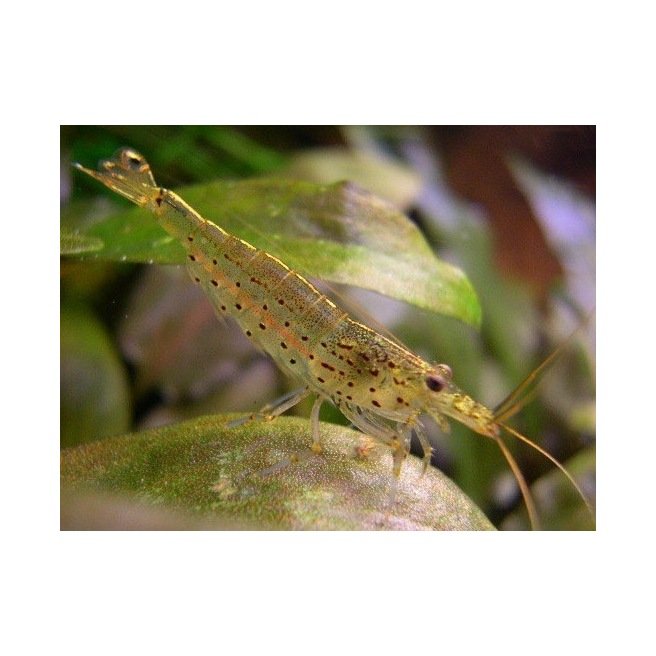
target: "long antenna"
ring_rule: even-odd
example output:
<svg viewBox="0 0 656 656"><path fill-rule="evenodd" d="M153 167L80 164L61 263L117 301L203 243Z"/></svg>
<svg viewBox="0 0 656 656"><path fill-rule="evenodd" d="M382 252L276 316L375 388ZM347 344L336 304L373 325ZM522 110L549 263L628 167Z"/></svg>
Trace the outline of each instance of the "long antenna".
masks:
<svg viewBox="0 0 656 656"><path fill-rule="evenodd" d="M592 507L573 477L560 462L545 450L534 442L511 427L499 422L496 423L510 434L528 444L548 459L565 475L584 502L587 509L593 522L595 522L595 515Z"/></svg>
<svg viewBox="0 0 656 656"><path fill-rule="evenodd" d="M494 408L495 421L505 421L515 414L533 398L533 394L530 390L526 392L530 385L538 380L571 343L576 335L586 326L594 312L594 308L587 315L580 325L551 353L534 369L530 372L524 380L504 399ZM523 393L527 393L525 397L521 398Z"/></svg>
<svg viewBox="0 0 656 656"><path fill-rule="evenodd" d="M536 509L533 498L525 478L522 473L516 461L499 435L495 439L511 468L520 488L527 509L532 530L540 530L540 526Z"/></svg>

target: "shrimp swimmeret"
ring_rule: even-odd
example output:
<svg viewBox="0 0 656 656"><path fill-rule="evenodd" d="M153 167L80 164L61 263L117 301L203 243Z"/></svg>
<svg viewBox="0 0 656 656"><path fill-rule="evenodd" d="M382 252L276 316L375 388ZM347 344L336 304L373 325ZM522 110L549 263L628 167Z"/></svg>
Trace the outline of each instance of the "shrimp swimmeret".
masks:
<svg viewBox="0 0 656 656"><path fill-rule="evenodd" d="M331 401L359 430L390 447L393 458L393 495L414 430L423 449L425 469L429 465L432 450L421 421L421 414L432 415L442 430L449 430L447 416L460 422L479 434L496 441L516 477L526 504L532 526L537 527L537 515L530 492L516 462L501 438L502 431L526 442L554 463L567 477L590 509L589 504L571 475L551 455L503 422L518 409L515 392L495 412L470 397L453 383L451 367L445 364L431 364L367 326L354 320L306 280L270 254L229 233L202 217L176 194L157 185L146 160L134 150L125 148L100 164L100 170L94 171L77 164L77 168L138 205L150 210L164 229L184 246L191 278L205 291L218 314L232 316L251 340L270 355L281 369L302 383L302 387L245 419L274 418L309 396L316 397L311 413L312 450L321 451L319 411L323 401Z"/></svg>

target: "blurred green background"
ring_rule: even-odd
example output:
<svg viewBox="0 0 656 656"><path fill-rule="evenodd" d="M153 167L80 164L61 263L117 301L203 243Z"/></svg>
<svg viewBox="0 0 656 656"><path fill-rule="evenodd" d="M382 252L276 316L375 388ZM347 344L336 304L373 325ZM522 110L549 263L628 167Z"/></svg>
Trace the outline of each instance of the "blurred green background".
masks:
<svg viewBox="0 0 656 656"><path fill-rule="evenodd" d="M130 145L145 154L160 185L170 188L211 180L275 176L325 183L348 179L394 203L418 225L437 255L464 270L479 296L483 312L481 329L363 290L339 286L338 293L360 309L361 319L383 325L426 360L450 363L457 384L482 401L493 407L581 323L595 304L595 128L587 126L457 127L268 127L66 126L61 129L61 227L89 225L127 206L120 198L71 169L73 160L92 167L122 146ZM61 448L202 415L255 409L294 387L263 353L256 352L231 322L219 322L201 292L191 284L183 267L104 262L69 255L61 260ZM510 422L568 466L591 501L595 498L594 315L537 386L536 398ZM433 463L455 481L501 529L528 527L518 487L495 445L454 424L448 437L432 426L429 434L435 449ZM582 506L548 461L524 445L511 447L537 497L544 527L558 529L591 529ZM336 410L324 406L322 421L347 423ZM293 411L308 417L308 405Z"/></svg>

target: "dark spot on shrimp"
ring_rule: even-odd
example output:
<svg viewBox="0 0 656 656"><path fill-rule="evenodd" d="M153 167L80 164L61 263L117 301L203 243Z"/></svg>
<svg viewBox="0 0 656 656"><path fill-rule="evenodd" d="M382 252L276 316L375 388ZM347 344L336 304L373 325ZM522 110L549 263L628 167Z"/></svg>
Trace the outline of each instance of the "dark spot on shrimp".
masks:
<svg viewBox="0 0 656 656"><path fill-rule="evenodd" d="M280 344L283 349L287 349L288 348L285 342L281 342Z"/></svg>
<svg viewBox="0 0 656 656"><path fill-rule="evenodd" d="M193 242L194 239L193 236L189 235L191 236L188 236L187 238L189 242Z"/></svg>
<svg viewBox="0 0 656 656"><path fill-rule="evenodd" d="M296 363L296 360L292 358L292 359L289 360L289 361L292 365Z"/></svg>
<svg viewBox="0 0 656 656"><path fill-rule="evenodd" d="M325 380L323 378L319 377L317 377L317 380L322 383L325 383Z"/></svg>
<svg viewBox="0 0 656 656"><path fill-rule="evenodd" d="M372 405L373 405L380 408L381 406L381 405L377 400L373 400L371 401Z"/></svg>
<svg viewBox="0 0 656 656"><path fill-rule="evenodd" d="M371 388L370 386L369 391L373 393L376 391L376 388L372 387Z"/></svg>
<svg viewBox="0 0 656 656"><path fill-rule="evenodd" d="M378 376L379 372L379 370L374 368L369 370L372 376Z"/></svg>
<svg viewBox="0 0 656 656"><path fill-rule="evenodd" d="M218 287L218 282L215 280L211 280L211 284L216 287Z"/></svg>
<svg viewBox="0 0 656 656"><path fill-rule="evenodd" d="M322 361L321 366L331 371L335 371L335 367L334 367L327 363L323 362Z"/></svg>
<svg viewBox="0 0 656 656"><path fill-rule="evenodd" d="M284 305L285 302L284 299L278 299L278 304L283 305Z"/></svg>
<svg viewBox="0 0 656 656"><path fill-rule="evenodd" d="M257 324L259 325L260 330L265 330L266 328L266 326L262 323Z"/></svg>
<svg viewBox="0 0 656 656"><path fill-rule="evenodd" d="M189 254L188 257L191 261L196 261L196 257L192 254Z"/></svg>
<svg viewBox="0 0 656 656"><path fill-rule="evenodd" d="M235 307L237 310L241 310L242 308L241 304L237 303L236 302Z"/></svg>
<svg viewBox="0 0 656 656"><path fill-rule="evenodd" d="M350 387L353 387L354 385L355 384L351 381L350 381L346 384Z"/></svg>

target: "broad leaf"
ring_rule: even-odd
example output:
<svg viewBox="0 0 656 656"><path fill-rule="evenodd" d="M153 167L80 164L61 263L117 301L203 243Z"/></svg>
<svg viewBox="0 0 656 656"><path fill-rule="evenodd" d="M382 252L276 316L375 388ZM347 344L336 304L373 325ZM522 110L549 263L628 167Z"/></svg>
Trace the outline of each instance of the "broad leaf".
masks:
<svg viewBox="0 0 656 656"><path fill-rule="evenodd" d="M131 416L131 406L127 375L115 345L105 328L90 311L79 307L61 309L60 321L61 333L60 409L61 415L61 446L69 446L121 433L129 428Z"/></svg>
<svg viewBox="0 0 656 656"><path fill-rule="evenodd" d="M266 250L302 274L333 282L363 287L441 314L452 316L477 326L480 322L480 307L474 290L461 270L436 258L423 236L414 224L391 204L350 183L326 185L295 181L258 179L233 182L218 181L180 189L179 194L205 217L256 246ZM90 257L129 262L184 263L183 247L166 234L146 211L137 208L121 212L80 230L83 235L102 240L102 248L87 251Z"/></svg>
<svg viewBox="0 0 656 656"><path fill-rule="evenodd" d="M212 416L86 445L61 452L62 499L68 527L79 527L86 519L75 512L75 499L81 499L77 513L90 512L84 500L101 492L148 507L171 511L166 518L167 528L209 527L295 529L412 529L473 530L493 528L485 516L456 485L434 467L421 477L422 462L410 456L404 465L396 502L390 506L391 460L389 450L351 429L322 423L323 454L315 455L307 449L311 441L308 420L284 416L271 423L256 423L231 430L225 424L231 417ZM284 466L295 453L300 461ZM108 522L107 528L121 528Z"/></svg>
<svg viewBox="0 0 656 656"><path fill-rule="evenodd" d="M78 232L70 232L63 228L60 231L60 255L72 255L85 254L102 250L103 246L102 240L98 238L82 234Z"/></svg>
<svg viewBox="0 0 656 656"><path fill-rule="evenodd" d="M344 180L349 180L383 198L387 199L400 208L409 208L418 196L422 186L421 176L412 168L396 160L384 156L380 153L372 153L362 150L340 147L328 147L300 151L294 154L288 163L276 172L277 177L290 178L325 184L330 184Z"/></svg>

